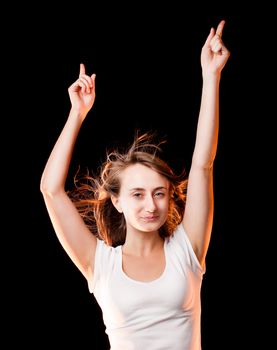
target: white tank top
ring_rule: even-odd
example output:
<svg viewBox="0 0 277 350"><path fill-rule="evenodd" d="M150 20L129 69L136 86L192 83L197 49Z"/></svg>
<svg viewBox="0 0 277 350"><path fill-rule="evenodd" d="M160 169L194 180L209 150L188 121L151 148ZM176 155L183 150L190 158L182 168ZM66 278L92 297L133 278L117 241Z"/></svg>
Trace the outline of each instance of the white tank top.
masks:
<svg viewBox="0 0 277 350"><path fill-rule="evenodd" d="M161 277L149 282L144 282L133 280L125 274L122 268L122 246L113 247L107 246L102 240L97 240L97 245L95 258L94 279L88 282L89 289L94 295L102 310L104 322L112 350L201 350L201 330L200 326L201 308L200 294L203 275L205 271L201 267L193 250L187 235L181 223L173 235L165 240L164 246L166 265Z"/></svg>

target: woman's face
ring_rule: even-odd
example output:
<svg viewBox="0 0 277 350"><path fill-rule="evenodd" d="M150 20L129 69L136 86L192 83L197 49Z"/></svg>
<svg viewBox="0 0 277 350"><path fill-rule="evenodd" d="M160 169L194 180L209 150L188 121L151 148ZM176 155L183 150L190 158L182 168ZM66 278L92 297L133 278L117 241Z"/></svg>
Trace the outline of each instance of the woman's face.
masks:
<svg viewBox="0 0 277 350"><path fill-rule="evenodd" d="M114 203L118 210L123 213L126 221L127 227L132 227L138 230L146 232L157 231L165 222L167 218L169 205L169 181L164 177L155 171L141 164L137 164L130 166L122 172L120 176L121 180L121 185L119 197L115 201Z"/></svg>

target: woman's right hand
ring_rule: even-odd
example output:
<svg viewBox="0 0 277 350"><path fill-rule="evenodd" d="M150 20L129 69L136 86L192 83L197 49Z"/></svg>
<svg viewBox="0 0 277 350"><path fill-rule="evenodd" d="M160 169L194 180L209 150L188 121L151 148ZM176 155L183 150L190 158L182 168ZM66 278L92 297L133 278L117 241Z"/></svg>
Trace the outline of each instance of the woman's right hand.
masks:
<svg viewBox="0 0 277 350"><path fill-rule="evenodd" d="M95 98L95 80L96 74L89 76L85 73L85 67L83 63L80 63L80 70L79 77L68 89L68 91L70 98L72 108L85 117L94 104Z"/></svg>

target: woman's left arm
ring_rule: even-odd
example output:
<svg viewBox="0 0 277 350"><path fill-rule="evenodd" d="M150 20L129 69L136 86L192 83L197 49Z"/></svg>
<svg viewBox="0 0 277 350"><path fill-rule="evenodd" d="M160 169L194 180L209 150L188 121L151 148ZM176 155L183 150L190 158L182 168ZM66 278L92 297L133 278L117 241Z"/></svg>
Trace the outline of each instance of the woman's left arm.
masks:
<svg viewBox="0 0 277 350"><path fill-rule="evenodd" d="M212 230L214 206L213 181L213 165L217 150L219 123L219 91L221 72L227 61L230 55L222 40L222 34L225 23L223 19L218 25L216 30L212 28L201 51L201 62L203 83L200 109L197 128L196 139L188 181L187 195L185 211L183 221L183 225L198 259L203 268L210 240Z"/></svg>

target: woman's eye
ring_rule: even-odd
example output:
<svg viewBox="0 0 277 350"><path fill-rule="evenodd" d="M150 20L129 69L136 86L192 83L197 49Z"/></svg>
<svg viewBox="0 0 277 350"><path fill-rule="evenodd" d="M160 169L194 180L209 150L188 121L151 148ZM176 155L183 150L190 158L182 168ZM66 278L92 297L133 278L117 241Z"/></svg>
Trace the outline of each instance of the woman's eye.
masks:
<svg viewBox="0 0 277 350"><path fill-rule="evenodd" d="M140 197L143 195L140 193L135 193L134 196L135 197L139 198Z"/></svg>
<svg viewBox="0 0 277 350"><path fill-rule="evenodd" d="M163 197L164 195L164 193L163 192L159 192L154 195L157 197Z"/></svg>

